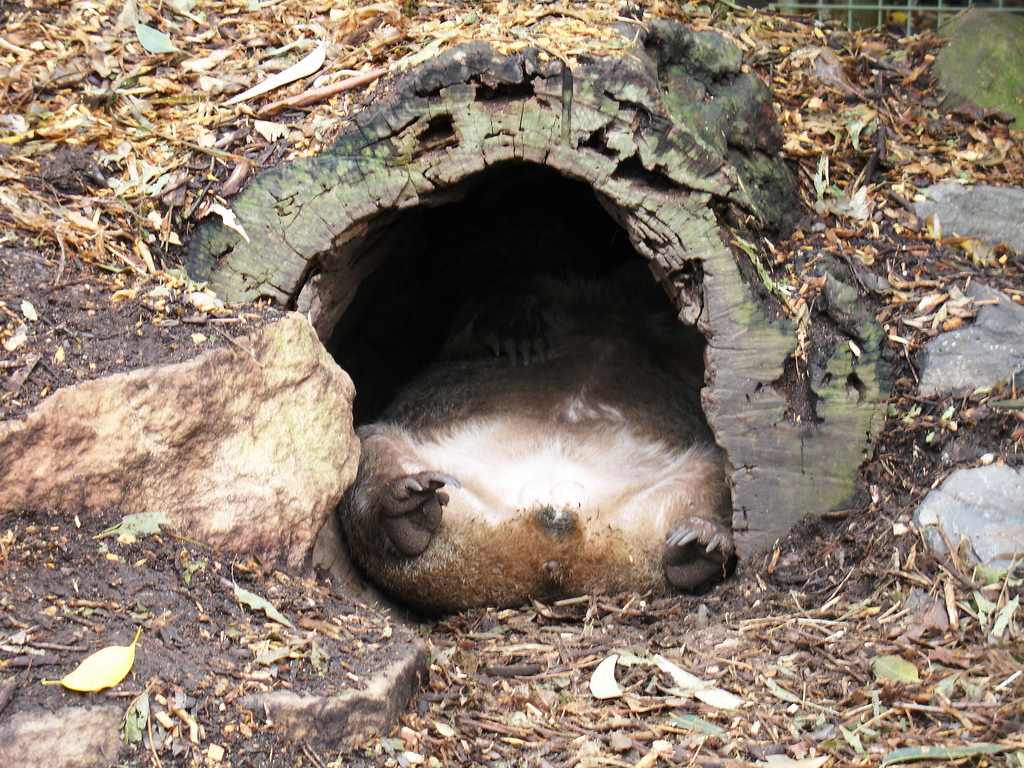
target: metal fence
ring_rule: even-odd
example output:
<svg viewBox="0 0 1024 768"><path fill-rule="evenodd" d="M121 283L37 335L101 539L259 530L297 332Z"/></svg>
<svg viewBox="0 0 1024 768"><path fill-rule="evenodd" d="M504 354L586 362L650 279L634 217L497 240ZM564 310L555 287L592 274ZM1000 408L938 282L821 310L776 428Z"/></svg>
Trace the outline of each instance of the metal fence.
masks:
<svg viewBox="0 0 1024 768"><path fill-rule="evenodd" d="M905 0L901 2L894 0L847 0L773 0L781 12L799 14L816 13L820 20L842 20L851 30L885 26L892 28L902 28L907 35L922 29L935 28L966 9L970 3L961 1L945 2L941 0ZM1024 13L1024 0L990 0L989 2L977 3L977 7L995 11Z"/></svg>

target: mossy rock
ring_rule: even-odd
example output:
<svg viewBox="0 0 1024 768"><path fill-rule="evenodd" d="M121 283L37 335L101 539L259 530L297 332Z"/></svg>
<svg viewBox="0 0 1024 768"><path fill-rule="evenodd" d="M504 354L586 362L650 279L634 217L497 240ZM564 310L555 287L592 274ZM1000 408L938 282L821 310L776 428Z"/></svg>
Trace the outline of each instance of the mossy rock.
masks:
<svg viewBox="0 0 1024 768"><path fill-rule="evenodd" d="M987 110L999 110L1015 117L1012 127L1018 130L1024 127L1024 15L972 9L953 25L951 42L937 57L935 65L939 86L949 91L947 105L955 105L970 101Z"/></svg>

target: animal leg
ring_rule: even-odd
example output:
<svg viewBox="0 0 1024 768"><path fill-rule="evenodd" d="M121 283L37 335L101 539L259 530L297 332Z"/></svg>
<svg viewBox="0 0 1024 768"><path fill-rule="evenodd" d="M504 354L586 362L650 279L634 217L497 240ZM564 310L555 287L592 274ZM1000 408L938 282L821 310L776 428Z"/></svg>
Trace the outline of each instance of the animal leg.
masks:
<svg viewBox="0 0 1024 768"><path fill-rule="evenodd" d="M664 552L665 572L669 582L678 589L689 589L697 586L718 572L734 553L734 545L731 531L720 523L697 517L685 517L667 534Z"/></svg>
<svg viewBox="0 0 1024 768"><path fill-rule="evenodd" d="M506 356L513 366L521 363L528 366L533 360L545 361L551 349L551 344L545 333L544 306L539 296L527 290L508 290L491 294L468 305L459 324L463 331L447 344L449 354L464 352L470 338L476 355L480 347L491 350L497 356Z"/></svg>
<svg viewBox="0 0 1024 768"><path fill-rule="evenodd" d="M460 482L450 475L437 472L423 472L397 477L390 481L381 493L381 504L382 520L386 533L397 549L405 555L411 557L421 554L427 547L434 533L440 525L443 515L443 506L449 502L449 495L440 489L448 484L461 488Z"/></svg>

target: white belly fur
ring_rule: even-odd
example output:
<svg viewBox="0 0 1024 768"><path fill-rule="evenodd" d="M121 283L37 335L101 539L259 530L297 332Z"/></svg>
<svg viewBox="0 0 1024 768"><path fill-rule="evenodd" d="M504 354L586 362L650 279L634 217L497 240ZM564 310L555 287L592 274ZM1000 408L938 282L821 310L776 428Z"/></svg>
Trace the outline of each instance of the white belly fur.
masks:
<svg viewBox="0 0 1024 768"><path fill-rule="evenodd" d="M522 417L496 417L466 421L444 436L425 440L408 436L405 471L410 474L431 470L453 475L463 487L445 486L451 500L444 511L447 524L457 524L460 515L497 526L511 516L551 507L579 513L583 525L633 529L646 526L654 536L663 536L678 517L691 512L703 516L700 509L687 511L692 489L718 470L716 448L706 445L682 450L643 436L622 423L595 421L585 425L536 423Z"/></svg>

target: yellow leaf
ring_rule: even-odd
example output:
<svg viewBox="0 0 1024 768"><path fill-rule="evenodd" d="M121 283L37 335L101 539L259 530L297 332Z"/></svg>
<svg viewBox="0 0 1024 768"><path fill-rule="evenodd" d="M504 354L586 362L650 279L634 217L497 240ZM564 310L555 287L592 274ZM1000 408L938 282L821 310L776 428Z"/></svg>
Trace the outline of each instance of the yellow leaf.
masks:
<svg viewBox="0 0 1024 768"><path fill-rule="evenodd" d="M57 682L44 680L42 684L54 684L58 682L68 689L83 692L91 692L114 686L121 682L131 670L135 657L135 648L141 632L141 626L130 646L112 646L101 649L84 659L76 669Z"/></svg>

